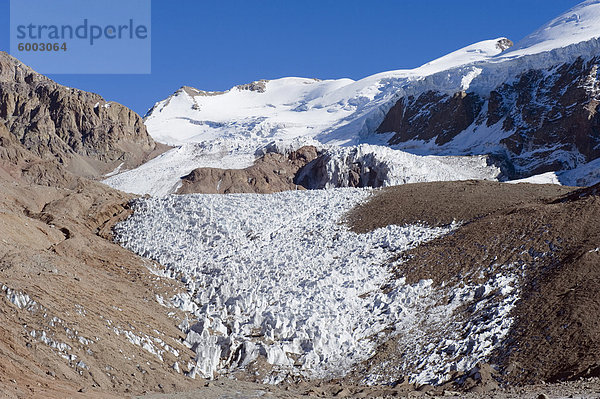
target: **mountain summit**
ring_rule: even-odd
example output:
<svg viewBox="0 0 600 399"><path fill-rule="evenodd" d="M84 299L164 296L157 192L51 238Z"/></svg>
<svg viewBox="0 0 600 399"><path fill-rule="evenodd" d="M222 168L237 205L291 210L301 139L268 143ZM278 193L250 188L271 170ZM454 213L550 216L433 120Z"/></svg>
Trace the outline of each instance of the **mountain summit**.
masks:
<svg viewBox="0 0 600 399"><path fill-rule="evenodd" d="M527 36L519 42L511 49L507 51L506 56L529 55L566 47L600 38L600 1L596 0L588 0L572 8L560 16L552 20L531 34Z"/></svg>

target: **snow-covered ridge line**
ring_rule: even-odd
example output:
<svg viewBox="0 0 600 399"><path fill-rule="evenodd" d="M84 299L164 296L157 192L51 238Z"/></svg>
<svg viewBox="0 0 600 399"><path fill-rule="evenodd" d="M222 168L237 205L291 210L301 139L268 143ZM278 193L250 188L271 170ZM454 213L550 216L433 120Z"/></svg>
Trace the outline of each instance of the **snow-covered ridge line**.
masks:
<svg viewBox="0 0 600 399"><path fill-rule="evenodd" d="M516 57L522 55L534 54L561 48L599 38L600 36L600 0L586 0L568 10L564 13L556 18L550 21L520 41L512 48L505 53L502 57Z"/></svg>
<svg viewBox="0 0 600 399"><path fill-rule="evenodd" d="M260 90L242 90L237 86L216 96L194 95L194 91L204 93L196 89L180 89L172 96L156 104L146 116L145 121L151 134L156 140L170 144L207 140L211 138L250 134L254 139L268 136L272 139L323 135L355 120L364 119L368 113L385 113L385 104L398 96L415 94L436 88L453 92L463 83L463 67L479 61L488 60L502 51L505 38L500 38L470 45L415 69L384 72L356 81L348 79L328 80L319 80L303 78L284 78L262 82ZM332 137L319 141L335 143L346 143L357 142L359 136L354 133L353 137ZM459 72L442 73L455 70Z"/></svg>
<svg viewBox="0 0 600 399"><path fill-rule="evenodd" d="M175 141L205 140L215 133L219 136L256 130L256 125L240 122L249 117L264 128L256 133L264 138L264 133L273 138L305 136L318 137L319 141L335 144L356 144L375 131L385 114L398 98L418 95L431 90L450 95L460 91L472 91L484 96L508 79L531 69L545 69L574 60L579 57L588 58L599 54L600 20L600 3L596 0L588 0L571 9L542 27L510 48L512 42L505 38L482 41L465 47L414 69L383 72L355 81L348 79L322 81L300 78L285 78L269 81L258 81L245 86L237 86L217 96L204 96L198 89L184 88L156 105L146 119L151 134L158 140ZM181 116L203 123L213 123L214 128L196 128L197 134L183 132L194 127L182 125L168 127L159 121ZM296 126L297 113L303 114L304 123Z"/></svg>
<svg viewBox="0 0 600 399"><path fill-rule="evenodd" d="M543 70L581 58L588 59L600 54L600 43L596 38L537 53L506 53L483 55L478 58L467 58L462 62L450 60L447 64L433 62L412 70L401 70L380 73L355 82L348 79L335 81L318 81L300 78L284 78L266 82L264 91L245 92L241 90L222 92L223 96L240 94L248 100L252 97L267 97L263 104L250 104L256 124L240 123L241 119L250 116L236 115L226 111L229 117L218 116L213 112L222 113L223 109L201 112L214 98L209 96L197 99L181 88L172 96L158 103L146 117L146 122L152 136L157 140L172 144L180 144L184 141L169 139L162 133L166 127L164 123L156 121L157 117L170 119L177 118L192 124L173 126L179 136L183 131L198 130L197 134L184 133L183 140L199 141L211 137L220 130L227 134L251 131L275 118L279 122L271 122L265 127L276 130L266 135L272 138L295 137L308 134L322 142L356 144L368 138L382 122L385 115L398 98L416 96L429 91L435 91L443 94L452 95L460 91L473 92L485 97L498 86L510 78L533 69ZM294 87L299 81L306 86L313 82L327 87L318 87L316 93L309 91L298 97L293 95L281 100L286 105L285 112L306 113L309 125L318 118L323 127L311 133L302 126L296 126L281 119L281 110L269 117L269 108L276 110L282 106L267 96L272 85L287 86L293 92L297 91ZM476 48L506 39L502 38L469 46L456 52L461 54L482 51ZM168 113L176 116L161 115L165 107L177 107L179 111L173 110ZM221 97L222 107L235 107L235 102L230 104ZM318 110L325 110L329 115L318 116ZM268 112L263 116L264 120L255 119L263 112ZM292 129L303 129L295 133L284 131ZM192 112L184 111L187 106ZM207 136L204 132L214 131ZM333 90L325 88L332 85Z"/></svg>
<svg viewBox="0 0 600 399"><path fill-rule="evenodd" d="M494 60L486 64L481 73L477 78L472 81L469 90L478 94L483 95L489 94L489 91L494 89L504 82L525 72L532 70L548 70L554 67L575 62L578 59L588 60L600 55L600 40L596 38L550 50L534 54L525 54L514 57L499 58L497 62Z"/></svg>

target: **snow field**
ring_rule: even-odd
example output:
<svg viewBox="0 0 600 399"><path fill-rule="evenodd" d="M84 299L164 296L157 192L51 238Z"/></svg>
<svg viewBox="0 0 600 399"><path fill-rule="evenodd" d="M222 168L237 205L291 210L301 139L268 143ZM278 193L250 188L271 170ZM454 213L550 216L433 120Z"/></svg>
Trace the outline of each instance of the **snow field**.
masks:
<svg viewBox="0 0 600 399"><path fill-rule="evenodd" d="M112 187L123 191L142 195L147 194L160 196L169 194L177 191L181 184L180 178L188 174L196 168L207 167L229 169L242 169L252 165L255 159L255 147L242 140L216 140L212 142L192 143L183 145L166 152L135 169L112 175L102 182Z"/></svg>

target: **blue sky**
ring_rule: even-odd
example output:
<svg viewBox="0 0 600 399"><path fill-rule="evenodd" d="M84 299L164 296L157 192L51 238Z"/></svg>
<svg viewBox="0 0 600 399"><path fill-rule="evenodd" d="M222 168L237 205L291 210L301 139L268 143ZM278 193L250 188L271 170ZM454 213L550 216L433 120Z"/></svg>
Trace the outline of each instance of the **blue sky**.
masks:
<svg viewBox="0 0 600 399"><path fill-rule="evenodd" d="M225 90L235 85L261 79L270 79L288 76L314 77L323 79L347 77L357 79L382 71L415 67L477 41L505 36L516 42L549 20L577 4L581 0L505 0L500 3L489 0L307 0L300 1L252 0L219 1L190 0L152 0L152 75L49 75L53 79L62 84L98 93L108 100L120 102L143 115L154 103L166 97L184 84L206 90ZM9 0L0 0L0 26L4 27L0 39L0 50L9 51Z"/></svg>

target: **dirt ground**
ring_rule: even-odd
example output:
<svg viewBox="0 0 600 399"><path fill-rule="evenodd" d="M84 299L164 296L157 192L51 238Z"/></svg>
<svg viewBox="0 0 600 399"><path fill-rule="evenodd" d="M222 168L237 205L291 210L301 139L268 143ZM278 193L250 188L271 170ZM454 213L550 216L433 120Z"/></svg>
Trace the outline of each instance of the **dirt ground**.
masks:
<svg viewBox="0 0 600 399"><path fill-rule="evenodd" d="M547 201L570 192L575 188L555 185L510 184L486 181L439 182L410 184L386 188L376 191L369 201L354 208L347 216L348 222L354 232L361 233L392 224L401 225L420 222L432 226L446 225L456 221L468 221L503 210L510 209L522 204Z"/></svg>
<svg viewBox="0 0 600 399"><path fill-rule="evenodd" d="M191 380L171 367L176 361L184 371L188 362L194 355L182 342L181 332L177 327L183 316L181 312L159 305L156 295L168 298L184 288L174 280L160 278L149 271L153 263L137 256L109 240L113 223L128 215L127 203L132 197L95 182L74 176L56 161L41 159L21 146L0 124L0 319L0 398L16 398L119 397L146 392L169 392L183 390L202 382Z"/></svg>
<svg viewBox="0 0 600 399"><path fill-rule="evenodd" d="M480 283L488 280L498 269L493 265L509 265L520 274L521 297L513 311L515 321L502 347L492 359L501 371L496 378L498 384L521 385L556 382L600 375L600 279L600 200L597 187L575 191L570 188L547 186L512 185L483 182L446 183L406 185L379 191L372 199L353 210L348 218L353 230L364 231L390 223L410 223L421 222L434 225L460 220L466 223L451 234L420 246L402 255L404 261L392 270L400 277L406 277L408 282L416 282L422 279L432 279L435 284ZM394 360L393 344L380 348L375 358L367 362L365 371L379 363ZM418 198L428 198L422 203Z"/></svg>
<svg viewBox="0 0 600 399"><path fill-rule="evenodd" d="M137 397L141 399L231 399L264 398L298 399L305 398L379 398L383 399L402 398L445 398L452 397L468 399L484 399L488 398L501 399L561 399L565 398L586 399L595 399L600 398L600 381L596 378L593 378L555 384L548 384L519 387L500 388L486 392L462 392L435 389L409 390L385 388L372 389L366 388L354 390L341 386L327 386L315 387L290 386L286 387L271 386L228 380L222 380L206 383L208 386L186 392L167 394L151 394Z"/></svg>

